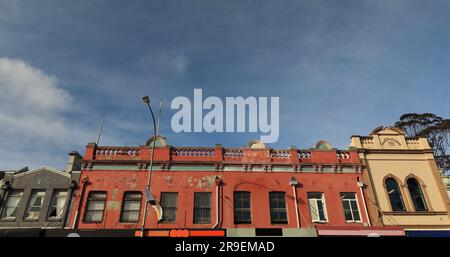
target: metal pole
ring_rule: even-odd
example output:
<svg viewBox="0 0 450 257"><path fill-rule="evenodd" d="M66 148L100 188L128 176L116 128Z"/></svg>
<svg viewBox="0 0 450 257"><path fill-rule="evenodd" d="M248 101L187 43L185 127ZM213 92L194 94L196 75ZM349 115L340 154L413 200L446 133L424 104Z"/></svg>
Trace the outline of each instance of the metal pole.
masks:
<svg viewBox="0 0 450 257"><path fill-rule="evenodd" d="M299 210L298 207L296 187L295 185L292 185L293 192L294 194L295 206L296 212L297 228L301 228L300 227Z"/></svg>
<svg viewBox="0 0 450 257"><path fill-rule="evenodd" d="M152 170L153 162L155 145L156 137L156 124L154 115L149 103L150 102L146 102L151 114L153 122L153 130L154 134L152 144L152 150L150 162L150 166L148 175L148 179L146 188L151 195L151 193L150 189ZM146 198L144 212L142 221L141 232L141 237L144 237L145 223L147 215L148 204L148 200Z"/></svg>
<svg viewBox="0 0 450 257"><path fill-rule="evenodd" d="M99 143L100 137L102 132L104 120L104 117L106 116L102 115L101 123L99 129L97 138L96 143L97 146Z"/></svg>
<svg viewBox="0 0 450 257"><path fill-rule="evenodd" d="M162 106L162 98L160 98L159 112L157 120L156 136L157 135L159 135L160 125L161 114Z"/></svg>

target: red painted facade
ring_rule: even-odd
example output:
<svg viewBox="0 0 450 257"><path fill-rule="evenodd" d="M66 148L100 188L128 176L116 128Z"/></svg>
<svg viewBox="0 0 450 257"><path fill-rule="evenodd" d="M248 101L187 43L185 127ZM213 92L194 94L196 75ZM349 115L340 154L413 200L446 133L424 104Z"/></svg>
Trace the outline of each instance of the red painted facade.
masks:
<svg viewBox="0 0 450 257"><path fill-rule="evenodd" d="M371 208L370 202L365 203L357 182L362 179L363 165L359 159L356 151L322 150L301 150L293 149L285 150L244 148L228 149L219 145L213 148L179 148L167 146L156 148L154 157L151 190L158 203L162 192L178 192L178 199L176 221L172 223L158 223L156 211L149 205L145 229L172 228L288 228L310 228L316 226L311 220L307 192L322 192L324 196L328 221L321 226L363 227L368 225L366 207ZM124 192L131 191L143 192L147 182L151 150L150 146L132 147L104 147L88 144L83 159L83 168L79 187L76 192L68 225L73 228L86 229L140 229L142 221L144 198L141 203L140 218L137 223L121 223L120 218ZM102 221L97 223L85 223L84 219L86 203L89 192L106 190L107 198ZM233 195L234 191L245 191L251 193L251 224L235 224L234 218ZM211 222L207 224L193 224L194 192L211 192ZM285 192L288 220L286 224L272 224L270 219L269 192ZM343 207L340 195L344 192L356 193L361 222L346 222ZM295 203L294 189L289 182L294 177L299 184L295 188L297 197L298 215ZM297 225L297 214L301 223ZM217 177L221 179L221 183L216 182Z"/></svg>

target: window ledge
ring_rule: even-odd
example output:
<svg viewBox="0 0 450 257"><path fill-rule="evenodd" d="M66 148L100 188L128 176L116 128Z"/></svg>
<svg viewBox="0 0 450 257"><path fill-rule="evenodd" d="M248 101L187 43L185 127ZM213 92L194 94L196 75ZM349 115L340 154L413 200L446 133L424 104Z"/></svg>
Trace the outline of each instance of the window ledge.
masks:
<svg viewBox="0 0 450 257"><path fill-rule="evenodd" d="M362 221L346 221L346 223L362 223Z"/></svg>
<svg viewBox="0 0 450 257"><path fill-rule="evenodd" d="M13 217L9 218L4 218L0 219L1 222L13 222L17 220Z"/></svg>
<svg viewBox="0 0 450 257"><path fill-rule="evenodd" d="M52 222L58 222L62 221L62 218L55 218L57 217L53 218L51 217L47 219L47 221Z"/></svg>

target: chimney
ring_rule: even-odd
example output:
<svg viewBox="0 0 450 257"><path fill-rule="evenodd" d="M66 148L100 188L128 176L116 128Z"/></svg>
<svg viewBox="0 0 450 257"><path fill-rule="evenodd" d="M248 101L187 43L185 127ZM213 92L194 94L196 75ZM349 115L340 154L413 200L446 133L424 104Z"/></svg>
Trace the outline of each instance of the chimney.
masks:
<svg viewBox="0 0 450 257"><path fill-rule="evenodd" d="M81 164L82 156L76 151L71 151L69 154L69 156L68 163L67 163L65 171L70 174L73 171L80 171L81 169Z"/></svg>

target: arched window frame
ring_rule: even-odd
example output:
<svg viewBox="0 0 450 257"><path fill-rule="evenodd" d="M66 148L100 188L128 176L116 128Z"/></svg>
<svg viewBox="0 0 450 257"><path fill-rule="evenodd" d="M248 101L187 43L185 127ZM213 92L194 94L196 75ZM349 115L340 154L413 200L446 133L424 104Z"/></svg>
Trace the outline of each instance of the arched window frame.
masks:
<svg viewBox="0 0 450 257"><path fill-rule="evenodd" d="M431 203L431 202L429 199L426 188L427 187L425 183L418 177L413 174L410 174L405 178L404 183L406 188L408 192L408 197L411 203L412 209L414 211L416 211L410 190L409 189L407 181L410 179L412 179L416 180L417 183L422 194L422 198L424 202L426 209L427 210L417 212L427 212L432 210Z"/></svg>
<svg viewBox="0 0 450 257"><path fill-rule="evenodd" d="M391 174L389 174L383 178L383 186L385 190L386 198L389 204L390 210L393 211L394 211L392 204L390 199L388 190L386 186L386 182L388 179L392 179L397 183L398 189L400 193L402 202L403 204L404 210L395 212L404 212L408 211L408 206L405 199L403 190L402 190L404 186L402 183L402 181L395 176Z"/></svg>

